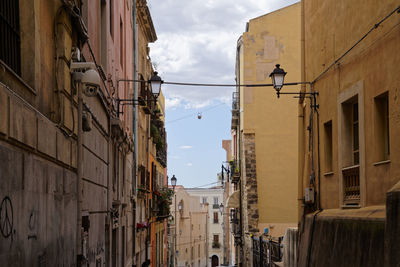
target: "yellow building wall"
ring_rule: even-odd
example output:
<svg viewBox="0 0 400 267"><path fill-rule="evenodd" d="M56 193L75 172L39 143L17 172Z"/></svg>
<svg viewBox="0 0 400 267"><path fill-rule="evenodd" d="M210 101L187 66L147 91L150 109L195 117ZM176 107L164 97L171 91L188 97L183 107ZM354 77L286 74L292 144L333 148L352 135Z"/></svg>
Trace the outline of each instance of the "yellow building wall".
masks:
<svg viewBox="0 0 400 267"><path fill-rule="evenodd" d="M263 231L263 227L269 227L271 232L279 228L280 235L287 226L297 224L297 212L298 142L297 138L298 124L297 109L298 101L290 96L283 95L278 99L273 87L242 88L241 101L241 108L243 112L241 121L244 133L255 133L255 144L258 197L259 221L259 230ZM241 61L241 80L247 84L262 84L271 83L269 76L278 62L287 73L286 82L300 82L300 3L298 3L249 21L249 31L243 34L243 52L239 54ZM285 86L281 91L298 91L301 87L295 86Z"/></svg>
<svg viewBox="0 0 400 267"><path fill-rule="evenodd" d="M315 83L315 88L319 92L321 140L321 206L325 209L342 207L342 198L341 171L346 164L338 159L343 156L344 145L338 146L341 141L339 116L341 95L347 94L356 89L364 95L359 101L360 133L360 159L361 207L385 204L386 192L399 181L400 173L400 141L399 137L400 127L399 120L400 116L399 91L400 81L398 74L400 70L400 41L399 14L394 14L350 52L342 60ZM334 1L318 1L304 0L305 36L305 77L307 81L312 81L365 34L372 27L399 5L398 1L390 0L385 0L377 2L372 0ZM389 113L390 160L382 163L377 154L376 123L374 98L388 91ZM326 141L323 130L324 123L332 120L332 171L325 164L327 159L325 148ZM302 154L303 159L309 162L307 151L308 144L305 137L304 150ZM309 171L305 171L300 180L307 184ZM307 130L303 129L303 134L307 135Z"/></svg>

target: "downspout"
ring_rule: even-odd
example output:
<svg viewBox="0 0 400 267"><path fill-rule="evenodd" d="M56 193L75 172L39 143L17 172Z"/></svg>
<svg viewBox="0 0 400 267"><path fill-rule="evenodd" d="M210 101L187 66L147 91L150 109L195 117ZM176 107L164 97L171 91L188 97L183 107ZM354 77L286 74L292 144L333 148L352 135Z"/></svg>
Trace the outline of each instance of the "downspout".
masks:
<svg viewBox="0 0 400 267"><path fill-rule="evenodd" d="M134 156L133 163L134 165L132 169L132 193L135 197L133 202L132 215L133 222L132 229L133 236L132 253L132 267L136 261L136 228L135 230L136 222L136 190L138 158L138 145L137 122L137 118L138 114L136 106L133 106L133 113L132 120L134 135L134 149L133 158ZM138 61L137 53L138 49L137 48L137 34L136 11L136 0L133 0L132 7L133 32L133 79L137 81L137 59ZM135 81L133 84L134 92L133 99L137 99L138 95L138 89L137 84Z"/></svg>
<svg viewBox="0 0 400 267"><path fill-rule="evenodd" d="M237 92L238 90L239 106L239 116L237 130L237 134L236 132L238 142L237 145L237 156L240 169L239 193L240 195L239 202L240 212L239 210L240 216L240 233L241 237L240 242L240 251L238 259L239 263L239 266L243 266L243 258L244 254L243 249L244 234L243 219L243 211L242 204L243 206L242 198L243 188L242 190L243 182L243 169L241 165L241 117L240 110L242 106L241 104L241 100L240 93L241 87L238 87ZM238 39L237 46L237 52L238 58L237 56L238 68L238 84L241 84L241 76L240 69L241 71L240 62L240 50L242 45L241 40L242 42L242 36Z"/></svg>
<svg viewBox="0 0 400 267"><path fill-rule="evenodd" d="M82 152L83 136L82 123L83 105L82 90L82 86L81 82L77 82L78 90L78 121L77 150L77 183L76 187L77 193L77 218L76 241L76 248L77 262L77 266L81 266L83 258L82 251L81 229L82 223L81 211L82 203L82 197L81 192L82 186L81 182L82 182L83 169Z"/></svg>
<svg viewBox="0 0 400 267"><path fill-rule="evenodd" d="M303 181L305 157L304 150L305 145L304 142L304 122L305 114L303 106L303 101L305 100L300 100L298 110L299 117L298 122L298 137L299 141L298 154L299 161L298 168L298 221L300 222L302 217L304 217L305 210L304 209L304 201L303 190L304 186ZM306 79L305 74L305 36L304 5L304 1L301 1L301 80L303 83ZM302 91L305 90L306 85L302 85Z"/></svg>

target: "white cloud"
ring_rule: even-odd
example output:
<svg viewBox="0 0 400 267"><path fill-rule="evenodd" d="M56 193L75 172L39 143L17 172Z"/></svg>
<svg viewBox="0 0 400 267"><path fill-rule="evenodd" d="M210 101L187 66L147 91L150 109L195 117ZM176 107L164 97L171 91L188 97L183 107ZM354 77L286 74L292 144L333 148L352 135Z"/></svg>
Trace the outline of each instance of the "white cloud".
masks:
<svg viewBox="0 0 400 267"><path fill-rule="evenodd" d="M188 145L182 145L184 146L180 146L180 149L184 150L188 149L192 149L192 146Z"/></svg>
<svg viewBox="0 0 400 267"><path fill-rule="evenodd" d="M173 98L167 98L165 99L166 109L173 109L179 106L180 106L182 99L181 99L177 97Z"/></svg>
<svg viewBox="0 0 400 267"><path fill-rule="evenodd" d="M190 163L185 164L190 167L193 166L193 165L194 164Z"/></svg>
<svg viewBox="0 0 400 267"><path fill-rule="evenodd" d="M151 47L151 55L152 61L157 63L161 77L166 81L201 83L224 83L235 84L235 71L236 42L245 29L246 23L251 19L296 2L295 0L271 0L267 1L251 0L192 0L188 1L168 0L159 1L149 0L153 20L159 39ZM230 102L234 87L194 87L169 85L163 84L163 91L167 99L167 108L185 107L190 108L200 108L212 105L216 102Z"/></svg>

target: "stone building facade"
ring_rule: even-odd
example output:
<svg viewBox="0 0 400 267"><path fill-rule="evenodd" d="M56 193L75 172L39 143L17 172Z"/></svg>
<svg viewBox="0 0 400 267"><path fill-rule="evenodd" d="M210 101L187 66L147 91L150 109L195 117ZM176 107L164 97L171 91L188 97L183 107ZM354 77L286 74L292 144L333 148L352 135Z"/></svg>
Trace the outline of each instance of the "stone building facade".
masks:
<svg viewBox="0 0 400 267"><path fill-rule="evenodd" d="M157 40L146 1L83 1L61 0L31 1L6 1L0 6L2 34L0 44L0 177L1 219L6 223L1 227L0 252L0 261L7 266L81 266L131 266L140 265L150 257L147 253L150 241L150 227L146 233L137 230L138 214L143 214L143 221L151 222L149 213L151 196L147 193L142 202L136 189L140 181L138 160L144 158L146 174L150 168L150 149L155 143L150 134L151 115L156 109L154 105L145 107L121 106L118 100L142 97L151 104L147 82L137 83L120 81L138 79L146 81L153 75L147 44ZM98 88L94 94L86 93L86 86L78 73L89 73L89 69L98 75ZM159 172L165 174L166 158L160 159L154 151L155 161L160 165ZM145 142L139 139L138 125L143 125ZM144 183L149 185L156 176L144 175ZM77 64L86 64L86 68L72 68ZM158 123L158 130L162 130L165 136L163 124ZM165 152L166 144L165 140L160 150ZM143 114L146 108L150 113Z"/></svg>

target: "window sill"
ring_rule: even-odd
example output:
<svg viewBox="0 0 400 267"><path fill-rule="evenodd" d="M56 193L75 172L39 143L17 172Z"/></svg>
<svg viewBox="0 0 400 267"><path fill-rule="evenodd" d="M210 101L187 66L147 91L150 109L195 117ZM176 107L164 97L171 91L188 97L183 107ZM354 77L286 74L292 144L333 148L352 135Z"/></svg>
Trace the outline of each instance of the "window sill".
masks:
<svg viewBox="0 0 400 267"><path fill-rule="evenodd" d="M331 172L327 172L323 174L325 177L334 175L334 173L332 170Z"/></svg>
<svg viewBox="0 0 400 267"><path fill-rule="evenodd" d="M24 81L22 77L15 72L6 64L2 61L0 59L0 67L4 68L4 73L8 72L7 74L13 77L17 80L17 84L19 82L22 86L22 87L28 91L32 94L36 96L37 95L37 91L33 88L26 82ZM6 85L12 88L14 86L8 84ZM3 78L7 78L9 77L5 77Z"/></svg>
<svg viewBox="0 0 400 267"><path fill-rule="evenodd" d="M389 160L383 160L385 161L381 161L373 163L374 166L376 166L388 164L392 161Z"/></svg>
<svg viewBox="0 0 400 267"><path fill-rule="evenodd" d="M342 205L341 208L344 209L358 209L362 207L359 205Z"/></svg>

